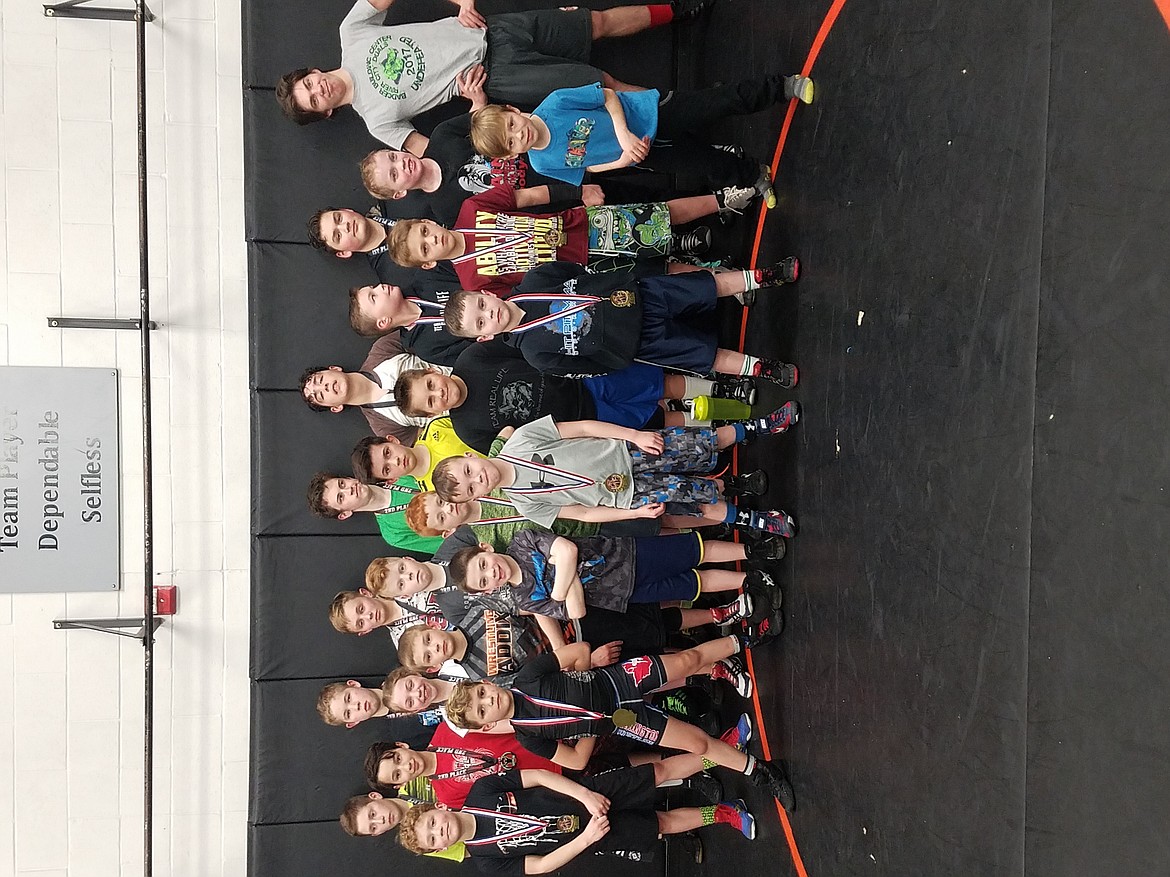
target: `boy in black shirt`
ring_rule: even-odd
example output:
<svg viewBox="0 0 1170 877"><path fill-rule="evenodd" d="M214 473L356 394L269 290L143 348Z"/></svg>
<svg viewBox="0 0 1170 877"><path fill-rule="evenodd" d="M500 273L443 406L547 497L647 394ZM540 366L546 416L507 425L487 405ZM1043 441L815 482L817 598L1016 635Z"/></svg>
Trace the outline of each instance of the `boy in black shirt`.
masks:
<svg viewBox="0 0 1170 877"><path fill-rule="evenodd" d="M610 771L578 782L547 771L510 771L476 781L460 811L441 810L427 803L414 806L401 821L398 835L403 846L417 853L438 851L462 840L476 867L489 874L510 875L546 874L560 869L586 851L638 861L652 859L662 835L675 834L715 823L729 824L750 839L755 839L755 822L742 800L706 807L657 811L656 783L661 763Z"/></svg>
<svg viewBox="0 0 1170 877"><path fill-rule="evenodd" d="M541 371L526 360L522 353L503 339L472 345L461 353L450 376L439 374L434 370L409 369L400 373L393 394L405 417L437 417L449 412L455 432L467 445L485 454L504 427L518 427L549 414L557 421L600 420L636 429L688 425L685 413L664 411L663 401L686 399L701 395L735 398L751 404L756 392L749 379L726 376L716 380L664 373L659 367L636 362L614 373L583 378L568 378Z"/></svg>
<svg viewBox="0 0 1170 877"><path fill-rule="evenodd" d="M415 291L408 297L400 286L383 283L376 285L355 287L350 290L349 318L351 327L360 335L372 337L399 330L402 347L426 362L448 366L453 365L459 354L470 346L467 339L457 338L446 331L442 316L443 308L448 299L449 290L439 288Z"/></svg>
<svg viewBox="0 0 1170 877"><path fill-rule="evenodd" d="M703 673L755 643L750 639L730 635L675 654L633 658L614 665L584 672L561 672L569 667L567 650L539 657L525 666L508 689L486 681L456 684L447 699L447 717L452 724L471 730L489 730L498 722L509 722L521 744L536 754L552 759L566 738L613 735L642 744L701 754L705 759L749 776L755 785L766 789L789 811L795 806L792 788L779 763L760 760L704 733L701 729L667 716L645 702L644 697L673 681Z"/></svg>
<svg viewBox="0 0 1170 877"><path fill-rule="evenodd" d="M537 369L561 375L596 375L619 371L636 360L704 376L712 372L769 379L788 389L797 385L797 366L718 348L714 317L717 298L732 296L745 290L744 272L711 273L705 270L643 278L623 273L589 274L582 266L558 261L530 270L510 294L499 298L483 292L453 292L444 309L445 324L452 335L488 342L501 334Z"/></svg>

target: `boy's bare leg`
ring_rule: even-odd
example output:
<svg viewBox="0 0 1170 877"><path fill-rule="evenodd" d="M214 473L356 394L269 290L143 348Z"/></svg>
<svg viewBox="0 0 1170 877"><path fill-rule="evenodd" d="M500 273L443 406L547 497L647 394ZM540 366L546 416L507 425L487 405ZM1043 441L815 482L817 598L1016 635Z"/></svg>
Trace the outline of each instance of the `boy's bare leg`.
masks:
<svg viewBox="0 0 1170 877"><path fill-rule="evenodd" d="M602 83L603 87L611 89L615 91L627 91L627 92L648 90L645 87L629 84L617 79L610 74L603 72Z"/></svg>
<svg viewBox="0 0 1170 877"><path fill-rule="evenodd" d="M665 532L666 527L672 530L690 530L698 527L715 526L725 522L725 518L721 516L717 518L706 514L696 516L676 515L666 514L659 519L663 529L660 533ZM715 506L703 506L702 508L707 509Z"/></svg>
<svg viewBox="0 0 1170 877"><path fill-rule="evenodd" d="M624 6L598 11L591 11L592 27L593 40L630 35L649 28L651 24L651 16L649 8L644 6Z"/></svg>
<svg viewBox="0 0 1170 877"><path fill-rule="evenodd" d="M656 786L660 786L665 783L685 779L703 770L703 760L701 756L689 753L664 758L654 763L654 777ZM631 763L634 758L631 754Z"/></svg>
<svg viewBox="0 0 1170 877"><path fill-rule="evenodd" d="M699 728L674 718L668 718L666 729L659 742L663 748L680 749L689 753L701 756L716 764L741 773L745 773L748 763L748 756L728 744L707 735Z"/></svg>
<svg viewBox="0 0 1170 877"><path fill-rule="evenodd" d="M714 194L671 199L666 202L669 212L672 225L680 225L717 212L719 208L717 199Z"/></svg>
<svg viewBox="0 0 1170 877"><path fill-rule="evenodd" d="M713 569L703 569L699 571L701 593L709 593L739 590L743 585L745 578L744 573L731 570Z"/></svg>
<svg viewBox="0 0 1170 877"><path fill-rule="evenodd" d="M744 271L713 271L715 281L717 297L729 297L746 291L746 283Z"/></svg>
<svg viewBox="0 0 1170 877"><path fill-rule="evenodd" d="M659 831L661 835L677 834L703 827L704 823L701 809L693 807L671 809L670 811L657 811Z"/></svg>
<svg viewBox="0 0 1170 877"><path fill-rule="evenodd" d="M717 350L713 365L713 370L719 373L737 375L742 375L745 355L740 352L721 348Z"/></svg>
<svg viewBox="0 0 1170 877"><path fill-rule="evenodd" d="M681 679L701 673L716 661L729 657L739 651L739 643L735 637L727 636L707 642L686 650L673 654L659 656L663 666L665 678L669 681Z"/></svg>
<svg viewBox="0 0 1170 877"><path fill-rule="evenodd" d="M733 562L746 559L746 548L744 544L723 540L703 540L703 564Z"/></svg>

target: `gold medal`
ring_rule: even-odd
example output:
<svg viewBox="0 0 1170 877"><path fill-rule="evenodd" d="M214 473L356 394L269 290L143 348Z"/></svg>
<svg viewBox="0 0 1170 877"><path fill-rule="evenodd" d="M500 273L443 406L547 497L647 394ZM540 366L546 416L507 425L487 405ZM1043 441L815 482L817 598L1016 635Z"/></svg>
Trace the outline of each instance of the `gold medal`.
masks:
<svg viewBox="0 0 1170 877"><path fill-rule="evenodd" d="M637 720L637 715L631 710L622 708L615 710L611 718L614 726L618 728L628 728L634 725Z"/></svg>
<svg viewBox="0 0 1170 877"><path fill-rule="evenodd" d="M545 232L544 236L546 245L553 248L558 248L564 245L565 241L565 235L558 228L551 228Z"/></svg>
<svg viewBox="0 0 1170 877"><path fill-rule="evenodd" d="M634 296L632 291L628 290L615 290L610 294L609 299L612 306L619 308L627 308L632 306L634 302Z"/></svg>
<svg viewBox="0 0 1170 877"><path fill-rule="evenodd" d="M629 482L628 476L621 473L613 473L604 479L603 486L612 493L620 493L625 489Z"/></svg>
<svg viewBox="0 0 1170 877"><path fill-rule="evenodd" d="M561 833L571 833L577 831L580 825L580 818L576 815L563 815L558 817L556 821L557 831Z"/></svg>

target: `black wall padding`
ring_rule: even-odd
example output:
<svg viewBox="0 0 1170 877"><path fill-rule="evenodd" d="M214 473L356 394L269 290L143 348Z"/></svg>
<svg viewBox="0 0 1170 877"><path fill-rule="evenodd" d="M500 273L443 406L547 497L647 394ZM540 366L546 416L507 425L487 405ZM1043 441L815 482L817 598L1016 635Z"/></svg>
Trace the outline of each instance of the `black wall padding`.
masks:
<svg viewBox="0 0 1170 877"><path fill-rule="evenodd" d="M358 411L345 411L339 414L311 411L294 391L260 391L253 395L254 465L252 506L254 535L322 535L377 534L378 530L372 514L356 514L346 521L317 518L309 510L305 495L312 475L321 469L347 475L351 472L349 461L350 452L359 439L369 434L368 424Z"/></svg>
<svg viewBox="0 0 1170 877"><path fill-rule="evenodd" d="M255 823L298 822L335 819L346 798L365 790L361 772L362 760L370 744L381 739L400 739L422 747L429 741L430 731L413 718L369 719L351 729L326 725L315 712L316 696L327 681L348 678L342 675L326 680L321 679L256 682L252 685L253 737L250 819ZM385 673L376 676L358 677L358 681L372 688L380 685Z"/></svg>
<svg viewBox="0 0 1170 877"><path fill-rule="evenodd" d="M375 284L379 281L364 256L343 260L303 244L255 243L248 244L251 328L252 384L257 389L295 389L302 371L308 366L338 364L350 370L360 367L375 339L360 337L350 328L348 320L348 290L353 286Z"/></svg>
<svg viewBox="0 0 1170 877"><path fill-rule="evenodd" d="M253 612L251 676L256 680L371 675L385 673L396 660L395 649L388 633L383 630L361 637L337 632L326 617L329 603L338 591L362 588L365 568L374 557L408 554L390 546L377 536L325 537L272 537L255 539L252 552Z"/></svg>

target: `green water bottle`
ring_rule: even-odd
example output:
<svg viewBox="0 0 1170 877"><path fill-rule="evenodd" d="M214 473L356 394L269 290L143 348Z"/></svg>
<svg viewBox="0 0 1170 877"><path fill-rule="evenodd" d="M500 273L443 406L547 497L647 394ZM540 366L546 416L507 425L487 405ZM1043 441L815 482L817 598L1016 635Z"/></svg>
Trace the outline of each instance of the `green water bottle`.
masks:
<svg viewBox="0 0 1170 877"><path fill-rule="evenodd" d="M751 413L751 407L747 403L734 399L728 399L702 395L694 397L691 404L692 417L696 420L709 422L713 420L742 420L748 418Z"/></svg>

